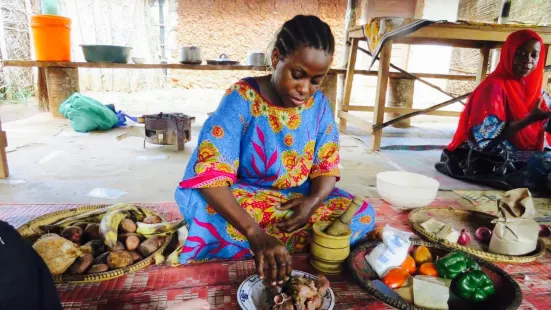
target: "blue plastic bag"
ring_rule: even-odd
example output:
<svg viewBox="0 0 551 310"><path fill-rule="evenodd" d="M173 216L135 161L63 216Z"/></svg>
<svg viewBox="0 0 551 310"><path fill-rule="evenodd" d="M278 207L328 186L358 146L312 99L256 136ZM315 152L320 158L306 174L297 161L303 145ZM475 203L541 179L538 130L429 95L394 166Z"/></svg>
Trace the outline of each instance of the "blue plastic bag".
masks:
<svg viewBox="0 0 551 310"><path fill-rule="evenodd" d="M126 120L129 119L133 121L134 122L138 122L138 119L139 118L128 115L122 111L119 110L116 114L118 119L118 124L115 126L118 127L126 126Z"/></svg>
<svg viewBox="0 0 551 310"><path fill-rule="evenodd" d="M115 113L95 99L83 95L79 93L75 93L62 103L58 111L71 121L71 127L78 132L89 132L97 130L107 130L112 128L119 123L119 119Z"/></svg>

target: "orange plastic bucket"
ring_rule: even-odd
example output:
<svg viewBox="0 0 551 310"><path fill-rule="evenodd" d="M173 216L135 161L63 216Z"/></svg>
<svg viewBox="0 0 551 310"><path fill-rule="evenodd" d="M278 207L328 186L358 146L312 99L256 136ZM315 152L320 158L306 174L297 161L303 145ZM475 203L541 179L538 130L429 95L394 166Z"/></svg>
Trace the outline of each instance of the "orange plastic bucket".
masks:
<svg viewBox="0 0 551 310"><path fill-rule="evenodd" d="M35 15L31 17L31 25L35 48L36 60L47 61L71 61L71 45L70 40L71 20L65 17L50 15Z"/></svg>

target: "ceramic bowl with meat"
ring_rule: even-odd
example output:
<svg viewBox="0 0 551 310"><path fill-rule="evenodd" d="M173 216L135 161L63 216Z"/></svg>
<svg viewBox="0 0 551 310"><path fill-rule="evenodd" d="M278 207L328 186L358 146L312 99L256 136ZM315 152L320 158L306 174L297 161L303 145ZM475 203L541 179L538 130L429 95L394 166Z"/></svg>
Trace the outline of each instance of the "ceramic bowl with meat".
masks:
<svg viewBox="0 0 551 310"><path fill-rule="evenodd" d="M335 297L329 285L329 281L322 275L315 276L311 274L297 270L293 270L291 277L286 283L279 287L266 287L258 275L254 275L246 279L240 286L237 292L238 302L242 309L249 310L328 310L333 309L335 301Z"/></svg>

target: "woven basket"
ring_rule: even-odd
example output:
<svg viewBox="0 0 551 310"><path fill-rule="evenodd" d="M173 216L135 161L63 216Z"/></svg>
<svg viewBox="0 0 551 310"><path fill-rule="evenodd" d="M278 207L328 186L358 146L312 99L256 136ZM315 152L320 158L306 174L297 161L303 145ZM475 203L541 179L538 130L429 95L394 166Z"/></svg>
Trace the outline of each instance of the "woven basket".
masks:
<svg viewBox="0 0 551 310"><path fill-rule="evenodd" d="M134 264L127 267L96 274L68 275L53 275L55 283L87 283L100 282L117 278L129 273L142 269L154 263L154 256L158 253L162 254L171 241L169 236L163 245L154 253L150 256ZM47 214L32 220L18 228L18 231L24 239L34 242L39 238L43 232L39 227L43 225L50 225L62 219L70 217L105 207L109 205L91 205L71 209L63 210ZM154 215L161 217L164 222L166 219L148 208L139 207L147 216Z"/></svg>
<svg viewBox="0 0 551 310"><path fill-rule="evenodd" d="M484 303L475 305L465 301L460 304L449 302L450 310L463 309L492 309L513 310L518 308L522 301L522 292L517 282L503 270L494 264L474 256L468 255L481 266L483 271L491 278L496 288L495 296L491 297ZM427 310L429 309L414 305L401 298L392 298L390 294L379 289L373 282L379 278L364 257L382 241L374 241L357 246L348 258L348 265L354 277L369 294L388 305L401 310ZM423 245L427 247L435 257L441 257L449 253L450 249L439 244L427 242L419 240L411 240L412 244L416 246Z"/></svg>
<svg viewBox="0 0 551 310"><path fill-rule="evenodd" d="M478 241L474 237L476 229L480 227L486 227L493 231L494 224L490 223L497 217L486 213L475 211L450 208L441 208L427 207L414 210L409 213L409 220L412 225L414 230L429 240L437 243L449 248L464 251L479 257L493 262L512 263L527 263L532 262L545 255L545 245L542 239L539 239L536 250L523 256L516 256L496 254L488 252L488 245ZM469 246L464 246L439 238L434 234L427 231L420 225L428 219L433 218L444 222L452 224L456 230L464 229L471 234L472 237Z"/></svg>

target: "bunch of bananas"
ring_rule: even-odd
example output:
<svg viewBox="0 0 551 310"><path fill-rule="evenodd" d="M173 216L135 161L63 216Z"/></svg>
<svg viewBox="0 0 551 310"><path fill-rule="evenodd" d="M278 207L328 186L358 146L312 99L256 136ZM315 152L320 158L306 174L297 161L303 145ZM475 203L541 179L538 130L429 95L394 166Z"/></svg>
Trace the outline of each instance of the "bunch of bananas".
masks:
<svg viewBox="0 0 551 310"><path fill-rule="evenodd" d="M181 219L183 220L172 222L166 222L151 224L141 222L137 222L137 228L136 232L143 235L147 238L154 236L170 236L176 232L181 227L185 226L185 220Z"/></svg>
<svg viewBox="0 0 551 310"><path fill-rule="evenodd" d="M148 224L141 222L137 222L137 228L136 232L143 235L147 238L150 238L152 236L171 236L177 231L178 244L176 249L165 258L160 256L155 257L155 264L158 265L164 263L169 266L179 266L178 258L184 245L188 235L188 230L185 224L185 220L181 220L179 221L171 222L167 222L152 224Z"/></svg>
<svg viewBox="0 0 551 310"><path fill-rule="evenodd" d="M107 212L103 217L100 223L100 234L104 239L104 244L111 249L117 246L119 225L123 219L130 217L130 213L125 210L119 209Z"/></svg>
<svg viewBox="0 0 551 310"><path fill-rule="evenodd" d="M68 227L80 222L83 223L100 223L105 215L111 211L128 211L131 215L136 221L142 221L147 215L139 208L132 204L126 203L119 203L103 208L95 210L61 220L51 225L45 225L41 227L45 232L54 231L57 229L61 230Z"/></svg>

